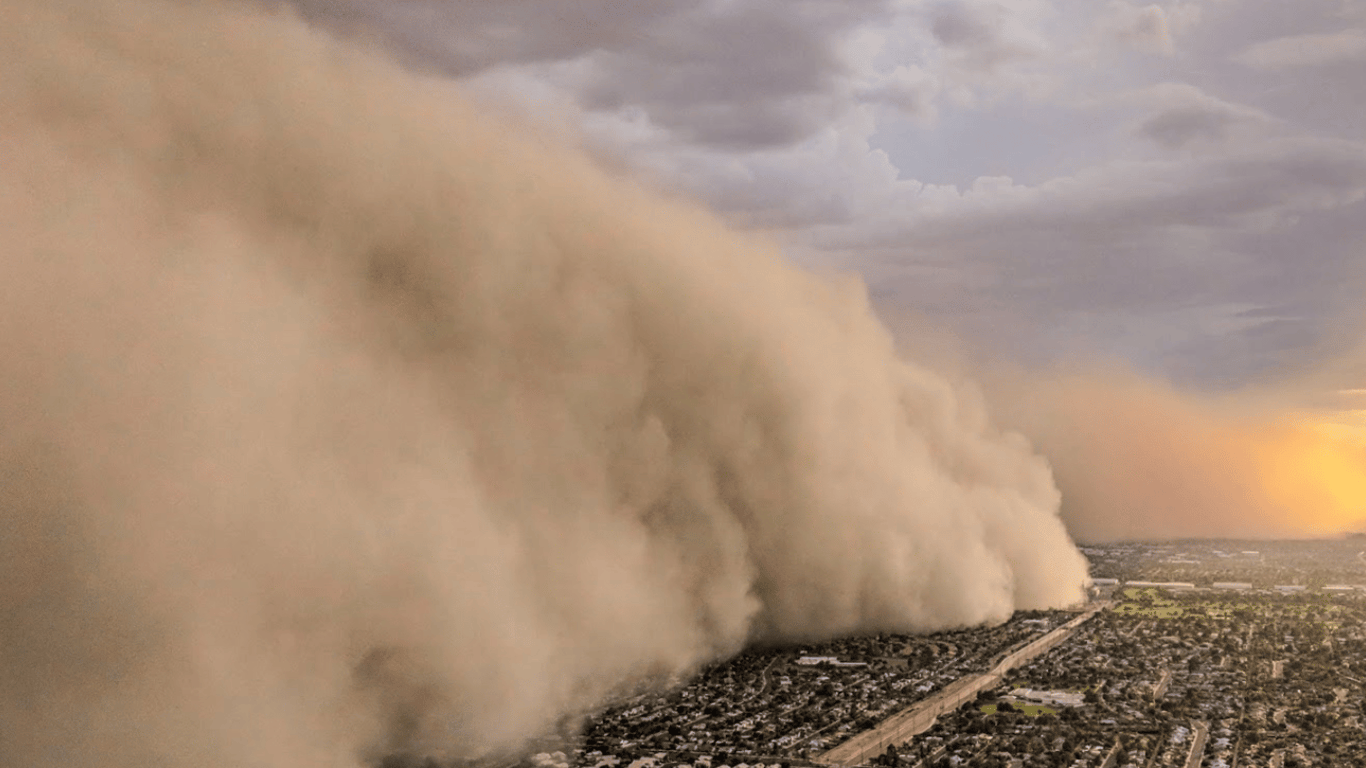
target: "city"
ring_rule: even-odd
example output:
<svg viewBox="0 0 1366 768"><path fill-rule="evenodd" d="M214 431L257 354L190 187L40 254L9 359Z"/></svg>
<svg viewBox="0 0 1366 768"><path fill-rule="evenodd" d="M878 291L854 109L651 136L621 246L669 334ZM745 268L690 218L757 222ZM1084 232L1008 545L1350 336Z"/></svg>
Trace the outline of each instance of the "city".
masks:
<svg viewBox="0 0 1366 768"><path fill-rule="evenodd" d="M523 761L542 768L575 764L593 768L698 768L838 765L1114 768L1247 768L1366 764L1366 746L1362 742L1366 681L1366 538L1351 536L1336 540L1275 542L1205 541L1084 547L1094 578L1090 603L1070 610L1018 613L1002 625L922 635L883 634L780 648L755 648L707 669L679 688L636 695L591 716L581 734Z"/></svg>

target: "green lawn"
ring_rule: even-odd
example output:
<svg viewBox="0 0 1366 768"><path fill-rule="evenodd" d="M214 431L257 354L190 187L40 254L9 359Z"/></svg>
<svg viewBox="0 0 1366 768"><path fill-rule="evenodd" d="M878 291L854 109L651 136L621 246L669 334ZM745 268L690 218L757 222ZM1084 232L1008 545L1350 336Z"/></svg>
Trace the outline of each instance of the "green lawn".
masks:
<svg viewBox="0 0 1366 768"><path fill-rule="evenodd" d="M1111 610L1117 613L1152 618L1177 618L1186 614L1186 608L1167 597L1162 589L1148 587L1144 588L1129 587L1123 590L1125 601Z"/></svg>
<svg viewBox="0 0 1366 768"><path fill-rule="evenodd" d="M1122 595L1125 600L1111 609L1116 613L1147 618L1177 618L1185 616L1203 616L1213 619L1230 619L1238 611L1251 611L1265 616L1273 611L1283 617L1307 621L1312 610L1319 613L1318 622L1331 629L1337 626L1336 615L1342 610L1340 606L1332 604L1277 604L1269 605L1252 602L1232 602L1217 598L1199 599L1193 604L1182 604L1169 598L1158 588L1130 588L1123 589Z"/></svg>
<svg viewBox="0 0 1366 768"><path fill-rule="evenodd" d="M1185 615L1185 610L1180 606L1174 605L1156 606L1143 606L1133 603L1124 603L1112 609L1117 613L1152 618L1159 618L1163 619L1179 617Z"/></svg>

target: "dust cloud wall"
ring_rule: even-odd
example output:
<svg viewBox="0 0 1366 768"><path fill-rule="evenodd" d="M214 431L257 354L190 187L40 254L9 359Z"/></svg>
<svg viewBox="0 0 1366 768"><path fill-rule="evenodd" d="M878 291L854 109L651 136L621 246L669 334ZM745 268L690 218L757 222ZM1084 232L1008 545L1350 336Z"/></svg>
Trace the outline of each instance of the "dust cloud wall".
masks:
<svg viewBox="0 0 1366 768"><path fill-rule="evenodd" d="M1080 598L1086 569L1061 522L1051 470L1020 436L994 428L975 392L898 358L856 281L802 273L765 242L729 232L708 214L602 172L581 154L490 116L440 79L419 77L279 11L225 3L89 0L0 0L0 568L0 764L7 766L356 766L394 749L467 757L504 749L637 683L666 680L755 640L816 637L883 629L923 630L1001 620L1015 609L1063 605Z"/></svg>

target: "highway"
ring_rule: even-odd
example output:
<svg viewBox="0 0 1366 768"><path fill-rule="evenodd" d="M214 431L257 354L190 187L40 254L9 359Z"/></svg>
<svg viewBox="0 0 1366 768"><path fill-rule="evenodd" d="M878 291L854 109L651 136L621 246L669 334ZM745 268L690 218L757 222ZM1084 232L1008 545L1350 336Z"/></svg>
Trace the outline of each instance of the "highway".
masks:
<svg viewBox="0 0 1366 768"><path fill-rule="evenodd" d="M887 744L900 744L932 727L942 713L951 711L983 690L997 685L1010 670L1037 657L1065 641L1080 625L1111 604L1107 601L1095 605L1074 619L1008 654L990 672L965 675L937 692L888 718L871 730L859 734L819 756L816 761L826 764L844 766L863 765L885 750Z"/></svg>

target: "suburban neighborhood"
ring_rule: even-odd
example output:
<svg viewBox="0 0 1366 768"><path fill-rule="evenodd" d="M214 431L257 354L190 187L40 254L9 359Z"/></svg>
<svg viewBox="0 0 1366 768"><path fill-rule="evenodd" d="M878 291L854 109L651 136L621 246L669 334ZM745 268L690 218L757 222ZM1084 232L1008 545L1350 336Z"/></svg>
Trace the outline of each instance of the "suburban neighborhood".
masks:
<svg viewBox="0 0 1366 768"><path fill-rule="evenodd" d="M1349 538L1315 542L1189 542L1086 547L1094 575L1089 602L1069 610L1021 612L1002 624L922 635L884 634L787 647L752 648L670 690L641 692L589 717L578 736L544 740L545 750L523 760L528 766L580 765L589 768L743 768L832 765L1016 768L1239 768L1366 765L1366 554L1366 539Z"/></svg>

